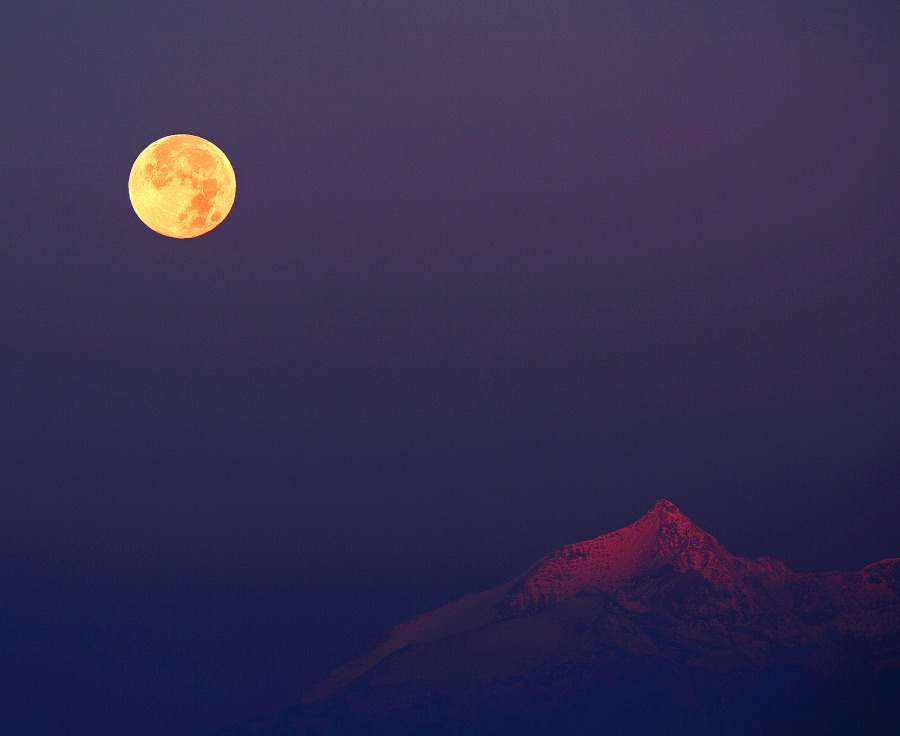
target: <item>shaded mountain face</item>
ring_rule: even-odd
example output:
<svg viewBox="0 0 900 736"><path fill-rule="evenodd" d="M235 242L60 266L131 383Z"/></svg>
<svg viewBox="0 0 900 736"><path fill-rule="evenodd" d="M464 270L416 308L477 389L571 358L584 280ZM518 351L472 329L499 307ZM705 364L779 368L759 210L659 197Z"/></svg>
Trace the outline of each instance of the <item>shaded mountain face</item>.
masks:
<svg viewBox="0 0 900 736"><path fill-rule="evenodd" d="M337 668L297 707L234 732L261 734L587 734L619 729L673 733L900 733L900 559L885 560L851 573L800 574L772 558L747 559L734 556L666 500L660 500L634 524L594 539L564 546L534 563L525 573L502 586L467 597L392 628L363 656Z"/></svg>

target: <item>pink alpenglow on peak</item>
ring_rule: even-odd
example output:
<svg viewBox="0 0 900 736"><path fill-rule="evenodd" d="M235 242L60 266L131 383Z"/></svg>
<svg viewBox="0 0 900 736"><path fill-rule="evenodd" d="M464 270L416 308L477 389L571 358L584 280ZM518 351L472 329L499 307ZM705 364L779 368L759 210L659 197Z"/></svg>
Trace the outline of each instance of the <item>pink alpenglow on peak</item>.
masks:
<svg viewBox="0 0 900 736"><path fill-rule="evenodd" d="M660 499L643 517L622 529L585 541L566 545L536 562L516 589L513 605L524 611L536 611L577 594L589 586L609 593L624 581L646 570L662 565L670 565L681 572L693 570L712 582L724 582L738 574L742 564L711 535L699 528L670 501Z"/></svg>
<svg viewBox="0 0 900 736"><path fill-rule="evenodd" d="M659 500L634 523L592 539L563 546L540 559L518 577L495 588L471 595L393 627L365 655L334 669L326 680L306 696L305 702L316 702L358 680L393 683L448 676L458 664L468 676L473 666L482 680L529 676L565 655L578 662L597 646L633 656L674 657L673 651L695 666L713 671L752 671L765 666L772 651L816 651L817 662L838 661L841 655L835 637L849 637L875 649L865 656L888 667L897 657L886 643L900 635L900 559L872 563L856 573L796 573L772 556L749 559L732 555L711 535L697 526L670 501ZM586 646L584 636L595 643Z"/></svg>

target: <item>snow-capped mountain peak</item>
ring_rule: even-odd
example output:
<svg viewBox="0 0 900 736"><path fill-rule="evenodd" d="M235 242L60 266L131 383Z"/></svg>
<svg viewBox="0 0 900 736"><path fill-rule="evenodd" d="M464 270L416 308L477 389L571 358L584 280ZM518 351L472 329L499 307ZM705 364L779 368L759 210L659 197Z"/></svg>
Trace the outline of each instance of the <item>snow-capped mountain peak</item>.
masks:
<svg viewBox="0 0 900 736"><path fill-rule="evenodd" d="M740 566L736 558L721 546L715 538L698 527L671 502L663 499L656 502L643 517L621 529L586 541L565 545L535 563L516 587L511 603L513 608L523 611L539 610L591 588L610 592L622 582L648 569L664 565L672 566L679 571L694 570L711 581L722 582L735 576Z"/></svg>
<svg viewBox="0 0 900 736"><path fill-rule="evenodd" d="M577 662L596 653L578 637L594 637L598 646L638 656L684 657L694 665L721 670L763 667L774 649L805 647L823 662L841 660L835 637L850 637L855 642L875 642L871 656L891 667L896 655L891 643L900 635L900 559L878 561L855 573L796 573L774 557L761 557L753 560L732 555L714 537L697 526L670 501L659 500L633 524L589 540L565 545L535 562L524 574L495 588L471 595L398 625L382 636L366 654L334 669L328 678L306 695L307 702L319 701L360 678L415 679L423 672L446 673L456 659L447 659L444 650L457 652L459 663L475 657L484 677L505 677L533 669L535 662L555 662L563 646ZM471 641L485 648L468 652ZM441 663L430 670L430 657ZM671 642L660 649L656 640Z"/></svg>

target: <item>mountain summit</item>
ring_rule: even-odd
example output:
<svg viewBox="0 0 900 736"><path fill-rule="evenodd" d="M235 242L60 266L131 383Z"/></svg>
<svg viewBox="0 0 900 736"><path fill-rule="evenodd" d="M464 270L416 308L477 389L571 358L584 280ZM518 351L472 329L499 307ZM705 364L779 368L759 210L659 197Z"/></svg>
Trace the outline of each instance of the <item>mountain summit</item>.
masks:
<svg viewBox="0 0 900 736"><path fill-rule="evenodd" d="M857 572L812 574L796 573L774 558L745 559L731 554L711 535L698 527L670 501L660 499L644 516L622 529L554 550L509 583L472 595L393 627L362 656L335 669L297 708L240 734L433 734L578 734L600 730L678 733L881 733L900 724L900 559L883 560Z"/></svg>
<svg viewBox="0 0 900 736"><path fill-rule="evenodd" d="M660 499L643 517L622 529L582 542L567 545L536 562L513 592L513 607L523 611L535 612L573 596L590 587L609 592L614 591L622 582L660 565L668 565L681 572L694 571L711 581L726 584L739 573L741 564L711 536L698 527L670 501Z"/></svg>

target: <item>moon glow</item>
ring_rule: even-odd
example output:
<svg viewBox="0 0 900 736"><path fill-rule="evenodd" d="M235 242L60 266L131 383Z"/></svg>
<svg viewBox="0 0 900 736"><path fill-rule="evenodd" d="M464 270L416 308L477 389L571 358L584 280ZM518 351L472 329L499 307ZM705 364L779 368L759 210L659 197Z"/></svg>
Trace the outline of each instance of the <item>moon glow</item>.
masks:
<svg viewBox="0 0 900 736"><path fill-rule="evenodd" d="M211 142L193 135L179 134L164 137L152 143L139 154L132 167L128 184L130 201L137 215L148 227L165 236L176 238L193 238L208 232L221 223L231 210L235 198L236 184L233 168L224 153Z"/></svg>

